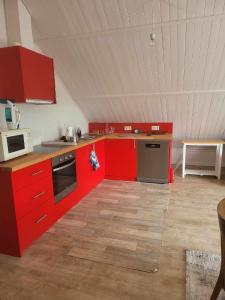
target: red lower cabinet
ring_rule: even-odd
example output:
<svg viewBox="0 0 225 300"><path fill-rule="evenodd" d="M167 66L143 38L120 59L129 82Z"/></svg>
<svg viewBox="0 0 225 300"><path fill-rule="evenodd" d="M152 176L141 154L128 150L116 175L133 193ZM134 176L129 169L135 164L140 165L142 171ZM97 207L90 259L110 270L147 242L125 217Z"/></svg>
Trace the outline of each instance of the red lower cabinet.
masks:
<svg viewBox="0 0 225 300"><path fill-rule="evenodd" d="M49 201L45 203L31 212L18 222L18 234L19 240L20 254L36 239L42 234L55 222L54 211L54 205L52 200L49 200Z"/></svg>
<svg viewBox="0 0 225 300"><path fill-rule="evenodd" d="M58 203L54 204L54 200L51 159L47 160L15 172L5 172L0 169L0 253L3 253L15 256L21 256L26 248L52 225L57 219L61 217L72 207L77 203L105 178L117 180L136 180L137 173L136 166L136 141L133 139L106 139L82 147L75 150L76 158L77 187L72 192ZM93 149L95 151L101 167L95 171L90 162L90 155Z"/></svg>
<svg viewBox="0 0 225 300"><path fill-rule="evenodd" d="M136 141L133 139L110 139L105 141L106 167L106 179L125 180L136 180Z"/></svg>
<svg viewBox="0 0 225 300"><path fill-rule="evenodd" d="M100 141L93 144L85 146L76 150L77 172L77 186L78 192L81 196L82 197L85 195L93 188L104 179L105 175L105 141ZM90 162L90 155L92 150L95 150L98 159L100 164L100 168L96 170L93 169Z"/></svg>
<svg viewBox="0 0 225 300"><path fill-rule="evenodd" d="M0 172L0 180L1 184L0 193L0 253L3 253L16 256L21 256L23 252L29 245L52 225L55 221L54 210L54 200L52 180L51 160L47 160L15 172Z"/></svg>
<svg viewBox="0 0 225 300"><path fill-rule="evenodd" d="M82 147L76 150L76 157L77 185L73 192L72 192L56 205L54 201L52 171L51 160L47 160L20 170L13 172L2 172L0 169L0 180L1 184L0 193L0 253L16 256L21 256L25 250L59 218L63 216L69 209L77 203L93 188L105 178L105 142L102 140L90 145ZM92 150L95 150L101 167L95 171L90 162L90 155Z"/></svg>
<svg viewBox="0 0 225 300"><path fill-rule="evenodd" d="M6 172L0 171L0 253L2 253L15 256L19 256L19 247L17 229L17 223L15 214L14 203L14 199L12 183L12 172Z"/></svg>
<svg viewBox="0 0 225 300"><path fill-rule="evenodd" d="M47 177L37 182L39 183L33 183L29 188L25 187L15 192L14 201L16 216L18 220L19 220L28 214L28 213L37 208L44 203L50 199L53 199L53 190L52 181L51 177Z"/></svg>
<svg viewBox="0 0 225 300"><path fill-rule="evenodd" d="M44 178L50 178L51 180L52 173L51 164L51 160L46 160L41 162L22 169L14 172L12 174L13 186L16 191L24 187L26 188L31 185L35 184Z"/></svg>
<svg viewBox="0 0 225 300"><path fill-rule="evenodd" d="M99 141L95 143L80 148L75 151L76 159L77 186L73 192L64 199L57 204L56 203L54 211L57 219L63 216L69 209L75 205L88 193L99 183L104 179L105 175L105 145L104 141ZM98 158L100 164L100 168L98 170L94 170L90 163L90 153L94 149Z"/></svg>

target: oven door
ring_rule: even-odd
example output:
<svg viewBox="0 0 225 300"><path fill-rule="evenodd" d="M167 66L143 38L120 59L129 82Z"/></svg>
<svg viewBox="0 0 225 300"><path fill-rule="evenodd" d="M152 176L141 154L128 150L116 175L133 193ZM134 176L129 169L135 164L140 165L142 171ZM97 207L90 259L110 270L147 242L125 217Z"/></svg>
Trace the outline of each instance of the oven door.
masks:
<svg viewBox="0 0 225 300"><path fill-rule="evenodd" d="M67 161L66 163L53 167L52 171L53 175L54 200L55 204L59 202L69 194L73 191L75 190L77 182L76 177L76 160L74 159L71 161Z"/></svg>

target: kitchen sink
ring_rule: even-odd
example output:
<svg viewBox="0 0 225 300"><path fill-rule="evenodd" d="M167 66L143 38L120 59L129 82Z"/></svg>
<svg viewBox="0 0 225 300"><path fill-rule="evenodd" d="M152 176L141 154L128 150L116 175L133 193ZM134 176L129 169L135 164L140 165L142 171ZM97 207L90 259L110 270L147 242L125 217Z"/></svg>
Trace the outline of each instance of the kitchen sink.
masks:
<svg viewBox="0 0 225 300"><path fill-rule="evenodd" d="M80 138L78 139L80 140L84 140L85 141L94 139L98 136L94 135L85 135Z"/></svg>

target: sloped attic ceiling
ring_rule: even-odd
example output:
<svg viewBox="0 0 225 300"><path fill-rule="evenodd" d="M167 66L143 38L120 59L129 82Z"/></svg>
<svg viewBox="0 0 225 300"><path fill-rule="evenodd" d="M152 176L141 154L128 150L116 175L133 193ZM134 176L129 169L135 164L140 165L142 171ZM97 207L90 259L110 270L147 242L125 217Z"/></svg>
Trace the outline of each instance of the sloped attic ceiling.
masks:
<svg viewBox="0 0 225 300"><path fill-rule="evenodd" d="M177 139L186 137L197 138L224 138L225 130L225 0L64 0L23 0L32 17L34 39L38 46L46 53L54 57L57 71L74 99L80 106L83 112L90 121L108 121L112 122L127 121L143 122L150 121L174 122L174 134ZM151 41L150 35L153 31L156 35L155 41Z"/></svg>

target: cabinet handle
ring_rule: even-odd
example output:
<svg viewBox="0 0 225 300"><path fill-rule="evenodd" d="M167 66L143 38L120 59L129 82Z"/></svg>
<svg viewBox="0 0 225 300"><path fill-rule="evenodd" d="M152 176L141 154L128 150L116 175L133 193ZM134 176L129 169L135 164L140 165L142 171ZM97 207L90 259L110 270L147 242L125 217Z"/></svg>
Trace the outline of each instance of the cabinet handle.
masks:
<svg viewBox="0 0 225 300"><path fill-rule="evenodd" d="M32 197L34 199L36 199L44 195L45 194L44 190L43 192L41 192Z"/></svg>
<svg viewBox="0 0 225 300"><path fill-rule="evenodd" d="M35 176L40 174L43 173L43 170L38 170L40 171L37 171L31 174L31 176Z"/></svg>
<svg viewBox="0 0 225 300"><path fill-rule="evenodd" d="M47 218L47 214L43 214L45 215L42 215L39 219L35 221L36 224L40 224L41 223Z"/></svg>

